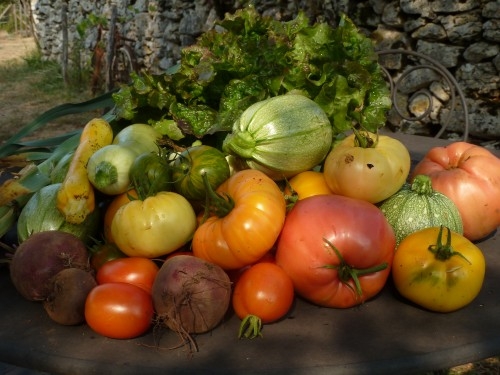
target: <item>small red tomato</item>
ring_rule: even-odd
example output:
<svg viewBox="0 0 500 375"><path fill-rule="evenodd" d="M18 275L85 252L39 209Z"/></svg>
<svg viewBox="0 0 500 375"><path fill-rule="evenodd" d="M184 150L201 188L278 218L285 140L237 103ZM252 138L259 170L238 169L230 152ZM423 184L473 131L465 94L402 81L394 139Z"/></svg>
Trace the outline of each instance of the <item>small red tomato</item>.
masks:
<svg viewBox="0 0 500 375"><path fill-rule="evenodd" d="M101 284L113 282L122 282L136 285L150 294L154 280L160 267L152 260L148 258L136 257L125 257L108 261L99 268L96 274L96 280L98 284Z"/></svg>
<svg viewBox="0 0 500 375"><path fill-rule="evenodd" d="M250 267L241 274L236 283L234 289L232 303L235 313L241 320L250 315L254 315L261 319L262 323L270 323L278 320L284 316L290 309L294 300L294 288L291 278L287 275L283 269L274 263L265 261L254 265Z"/></svg>
<svg viewBox="0 0 500 375"><path fill-rule="evenodd" d="M142 289L134 285L126 283L107 283L99 285L92 289L87 297L85 305L85 319L90 328L97 333L110 338L119 339L129 339L137 337L145 333L150 327L154 314L154 310L151 295Z"/></svg>
<svg viewBox="0 0 500 375"><path fill-rule="evenodd" d="M91 255L90 260L92 268L96 271L104 264L109 261L114 259L126 257L124 253L120 251L116 245L112 243L105 243L97 245L91 249Z"/></svg>

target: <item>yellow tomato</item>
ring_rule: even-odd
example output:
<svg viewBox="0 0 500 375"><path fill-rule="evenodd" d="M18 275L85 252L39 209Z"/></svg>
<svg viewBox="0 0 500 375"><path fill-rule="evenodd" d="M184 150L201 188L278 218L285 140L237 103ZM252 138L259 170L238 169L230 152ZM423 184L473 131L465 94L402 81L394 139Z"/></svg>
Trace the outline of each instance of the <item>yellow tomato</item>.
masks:
<svg viewBox="0 0 500 375"><path fill-rule="evenodd" d="M182 195L172 192L160 192L143 200L138 199L121 206L116 212L111 223L111 235L119 249L128 256L134 256L150 258L159 257L170 253L178 249L192 238L197 225L196 215L192 206Z"/></svg>
<svg viewBox="0 0 500 375"><path fill-rule="evenodd" d="M297 194L298 200L306 198L312 196L316 195L329 194L334 194L328 186L322 172L314 171L311 170L302 172L296 175L289 180L284 192L287 195Z"/></svg>
<svg viewBox="0 0 500 375"><path fill-rule="evenodd" d="M363 200L373 203L378 203L396 193L403 185L409 174L411 163L409 151L401 142L392 137L367 133L350 135L333 148L326 158L324 165L324 175L328 185L333 193Z"/></svg>
<svg viewBox="0 0 500 375"><path fill-rule="evenodd" d="M480 291L484 280L485 270L485 261L482 251L465 237L444 227L431 227L413 233L404 238L398 247L393 260L392 275L396 288L402 296L422 307L432 311L443 312L450 312L462 308L474 300ZM442 242L445 234L447 240Z"/></svg>

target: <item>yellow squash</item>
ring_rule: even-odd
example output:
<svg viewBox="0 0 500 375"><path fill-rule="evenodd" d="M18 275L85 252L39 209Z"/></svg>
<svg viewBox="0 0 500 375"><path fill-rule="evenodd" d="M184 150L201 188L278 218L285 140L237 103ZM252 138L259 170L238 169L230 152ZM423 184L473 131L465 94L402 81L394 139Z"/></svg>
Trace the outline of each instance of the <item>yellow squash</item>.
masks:
<svg viewBox="0 0 500 375"><path fill-rule="evenodd" d="M99 118L95 118L88 122L85 126L82 132L79 143L76 149L65 178L57 195L57 207L64 216L67 222L74 224L81 224L89 214L93 212L95 205L95 199L93 187L89 181L86 168L89 158L98 150L103 147L112 143L113 139L113 132L109 123L103 119Z"/></svg>

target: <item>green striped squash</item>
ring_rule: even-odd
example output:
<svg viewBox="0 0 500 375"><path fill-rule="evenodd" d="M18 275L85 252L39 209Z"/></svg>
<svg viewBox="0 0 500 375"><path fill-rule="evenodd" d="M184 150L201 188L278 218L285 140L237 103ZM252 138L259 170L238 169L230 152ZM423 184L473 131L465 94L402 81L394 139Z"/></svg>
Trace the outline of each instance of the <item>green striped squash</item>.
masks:
<svg viewBox="0 0 500 375"><path fill-rule="evenodd" d="M442 193L433 190L431 179L425 175L416 175L411 184L407 183L397 192L386 200L379 206L381 210L394 230L398 244L407 236L412 233L419 230L430 227L434 227L442 225L459 234L463 234L463 223L459 212L454 202Z"/></svg>
<svg viewBox="0 0 500 375"><path fill-rule="evenodd" d="M256 103L247 108L235 123L231 132L224 141L223 151L244 160L249 168L260 170L275 180L283 179L313 168L324 160L332 145L333 131L330 121L321 107L314 101L299 93L289 93L284 95L276 96Z"/></svg>

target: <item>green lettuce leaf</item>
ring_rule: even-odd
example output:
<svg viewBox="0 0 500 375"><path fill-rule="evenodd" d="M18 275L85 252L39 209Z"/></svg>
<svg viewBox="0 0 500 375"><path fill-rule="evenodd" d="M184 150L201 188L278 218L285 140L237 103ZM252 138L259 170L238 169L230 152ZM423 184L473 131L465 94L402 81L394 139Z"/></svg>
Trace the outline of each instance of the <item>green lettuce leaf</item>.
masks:
<svg viewBox="0 0 500 375"><path fill-rule="evenodd" d="M199 138L219 132L229 132L236 120L247 107L260 100L298 90L317 102L326 111L336 135L357 126L373 132L385 125L387 111L391 106L389 91L374 51L372 41L361 33L347 16L343 15L336 29L324 23L311 24L302 11L294 20L283 22L259 15L251 6L224 17L214 29L202 34L195 44L183 49L180 63L168 72L158 75L145 73L132 76L133 82L113 95L116 115L132 122L164 123L156 127L170 133L173 129L169 121L174 121L183 135Z"/></svg>

